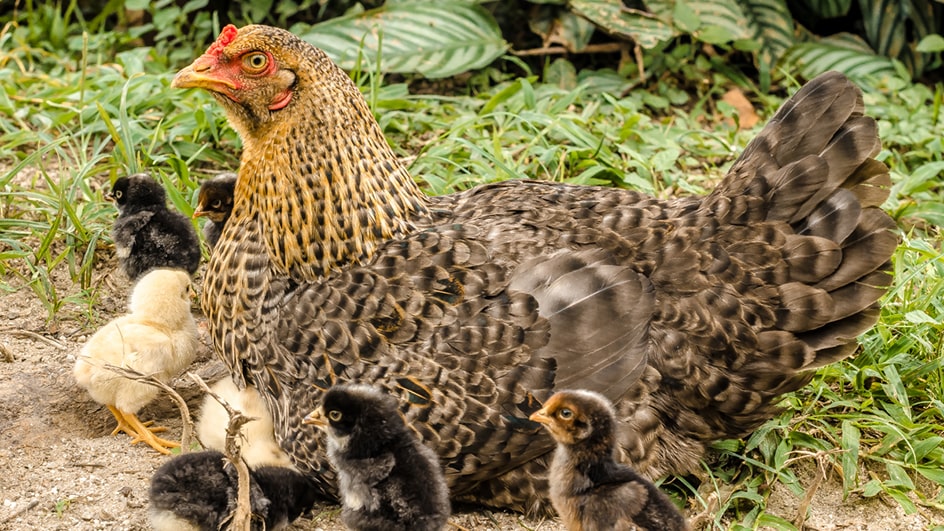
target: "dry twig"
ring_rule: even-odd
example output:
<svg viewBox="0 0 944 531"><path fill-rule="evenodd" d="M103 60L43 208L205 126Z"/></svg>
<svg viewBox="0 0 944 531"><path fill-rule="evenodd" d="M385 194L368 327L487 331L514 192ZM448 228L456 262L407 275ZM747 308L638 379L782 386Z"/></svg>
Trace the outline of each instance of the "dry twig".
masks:
<svg viewBox="0 0 944 531"><path fill-rule="evenodd" d="M11 514L2 520L0 520L0 524L12 521L13 519L30 510L37 506L39 503L39 501L34 499L27 505Z"/></svg>
<svg viewBox="0 0 944 531"><path fill-rule="evenodd" d="M240 430L242 426L257 418L244 416L241 412L233 408L227 401L210 389L200 376L192 372L186 374L210 396L214 398L226 411L229 417L229 421L226 432L224 456L233 464L237 471L238 477L237 505L233 513L230 517L228 529L238 531L250 531L252 519L250 491L250 476L248 466L240 457Z"/></svg>
<svg viewBox="0 0 944 531"><path fill-rule="evenodd" d="M61 350L68 350L68 347L60 342L37 333L31 331L20 329L7 329L2 331L3 333L15 336L24 337L40 341Z"/></svg>
<svg viewBox="0 0 944 531"><path fill-rule="evenodd" d="M2 360L5 362L11 363L15 361L12 351L7 347L5 343L0 342L0 355L2 355Z"/></svg>
<svg viewBox="0 0 944 531"><path fill-rule="evenodd" d="M182 423L182 430L180 446L182 454L189 451L191 438L194 431L193 421L186 403L182 397L172 387L156 378L154 375L146 375L135 370L101 362L87 356L80 356L86 361L91 364L108 370L126 378L144 383L162 389L169 394L172 399L177 405L181 413Z"/></svg>

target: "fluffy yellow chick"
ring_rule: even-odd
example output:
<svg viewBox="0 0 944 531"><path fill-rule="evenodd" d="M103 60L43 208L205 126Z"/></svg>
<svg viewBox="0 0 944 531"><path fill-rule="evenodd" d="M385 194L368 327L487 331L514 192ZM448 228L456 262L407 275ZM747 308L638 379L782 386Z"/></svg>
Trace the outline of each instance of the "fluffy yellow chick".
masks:
<svg viewBox="0 0 944 531"><path fill-rule="evenodd" d="M95 333L83 347L74 367L74 374L78 384L88 390L93 399L107 406L118 422L112 436L122 431L133 437L132 445L143 441L159 452L169 454L169 449L180 444L154 436L167 428L151 427L137 418L136 413L155 398L160 391L157 387L123 377L103 367L105 363L131 369L166 382L184 370L194 360L199 342L196 324L190 311L190 276L182 270L156 269L143 276L133 288L129 305L130 313L112 320Z"/></svg>
<svg viewBox="0 0 944 531"><path fill-rule="evenodd" d="M226 377L210 386L212 390L222 398L232 407L246 416L257 419L242 425L241 430L242 440L240 454L250 468L265 466L274 466L294 469L292 462L275 440L272 419L258 391L251 385L240 391L231 378ZM208 449L224 451L226 431L229 420L228 414L216 399L208 395L204 398L196 428L197 436L202 444Z"/></svg>

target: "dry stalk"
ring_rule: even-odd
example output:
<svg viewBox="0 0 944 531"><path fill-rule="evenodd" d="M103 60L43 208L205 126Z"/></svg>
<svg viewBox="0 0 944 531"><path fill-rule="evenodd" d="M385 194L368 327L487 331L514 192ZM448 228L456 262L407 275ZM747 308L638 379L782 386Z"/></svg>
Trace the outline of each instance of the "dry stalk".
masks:
<svg viewBox="0 0 944 531"><path fill-rule="evenodd" d="M180 445L181 453L187 453L189 450L192 436L194 429L192 418L189 411L189 408L183 398L171 387L167 384L161 381L155 375L147 375L135 370L106 363L101 362L87 356L79 356L85 361L95 366L103 368L126 378L144 383L161 389L168 393L180 410L182 421L182 429Z"/></svg>
<svg viewBox="0 0 944 531"><path fill-rule="evenodd" d="M255 419L254 417L246 417L239 411L233 408L227 401L210 389L200 376L192 372L186 374L202 389L225 409L229 417L225 440L225 449L224 454L237 470L238 478L238 486L236 507L229 520L228 529L235 531L250 531L252 518L250 489L250 474L247 464L240 458L240 430L243 425Z"/></svg>
<svg viewBox="0 0 944 531"><path fill-rule="evenodd" d="M51 346L60 350L68 350L68 347L61 342L34 332L22 329L6 329L1 332L9 335L28 338L43 342Z"/></svg>

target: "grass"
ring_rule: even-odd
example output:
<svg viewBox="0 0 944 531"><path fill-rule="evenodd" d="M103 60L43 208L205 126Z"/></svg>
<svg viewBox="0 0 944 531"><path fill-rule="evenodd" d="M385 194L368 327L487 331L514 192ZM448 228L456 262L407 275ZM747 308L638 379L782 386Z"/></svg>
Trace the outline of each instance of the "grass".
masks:
<svg viewBox="0 0 944 531"><path fill-rule="evenodd" d="M815 495L816 483L800 479L805 466L839 475L847 496L886 497L910 512L944 508L944 361L944 265L939 228L944 224L944 195L939 176L944 168L944 120L941 115L944 88L890 81L866 93L867 112L878 119L885 146L879 157L890 165L895 186L885 206L901 227L901 244L894 257L895 284L885 298L879 325L862 336L859 355L821 370L810 385L784 399L784 412L746 439L719 442L702 478L672 478L664 486L707 507L712 497L718 502L709 526L715 529L797 529L804 515L776 515L766 512L772 483L780 483L801 498ZM102 192L116 176L138 171L151 171L165 183L174 206L189 214L198 182L210 174L237 167L239 142L208 95L168 89L175 64L168 49L137 47L125 37L39 9L0 30L0 76L7 80L0 94L0 291L31 290L46 308L50 325L63 318L96 321L96 267L111 241L108 232L115 213ZM676 79L654 82L643 90L611 71L576 71L567 62L555 61L539 76L512 77L493 70L474 77L469 95L412 95L404 84L388 83L376 72L355 73L389 139L430 193L439 194L489 181L527 176L568 182L632 187L662 196L709 191L755 132L738 130L733 108L715 102L732 83L721 75L687 64ZM195 36L177 33L173 55L178 62L193 57ZM770 117L780 99L758 96L760 115Z"/></svg>

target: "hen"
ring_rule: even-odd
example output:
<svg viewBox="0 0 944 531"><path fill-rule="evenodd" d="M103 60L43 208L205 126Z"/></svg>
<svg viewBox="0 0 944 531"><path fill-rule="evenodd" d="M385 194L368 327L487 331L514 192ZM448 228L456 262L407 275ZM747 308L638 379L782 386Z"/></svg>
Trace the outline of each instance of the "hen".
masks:
<svg viewBox="0 0 944 531"><path fill-rule="evenodd" d="M105 363L134 370L165 382L180 373L194 360L198 345L198 334L195 322L190 310L190 278L184 270L156 269L146 274L135 284L130 299L129 314L116 318L97 331L84 345L74 367L74 374L78 384L87 390L96 401L107 406L118 423L112 435L122 431L133 436L132 445L142 441L159 452L169 454L168 448L180 446L177 442L168 441L154 435L165 428L149 427L137 418L136 413L158 395L160 389L147 383L128 379L104 367Z"/></svg>
<svg viewBox="0 0 944 531"><path fill-rule="evenodd" d="M342 506L341 519L349 529L395 531L439 531L445 527L450 513L449 494L437 456L419 440L401 416L396 398L369 386L358 384L335 385L325 393L322 405L305 417L303 423L312 424L327 434L327 455L339 476L339 487Z"/></svg>
<svg viewBox="0 0 944 531"><path fill-rule="evenodd" d="M894 222L878 207L887 195L888 168L873 158L880 146L875 121L863 115L861 92L840 73L827 73L810 82L789 99L739 157L724 180L710 195L663 200L628 190L520 180L489 184L446 196L426 197L390 148L358 88L324 53L282 29L252 24L240 29L228 25L204 54L175 76L173 87L199 87L211 92L244 142L232 213L208 266L202 298L215 348L239 383L258 387L273 417L277 438L296 464L330 496L336 493L323 442L300 423L334 382L361 381L398 393L406 418L442 459L454 498L528 511L546 508L548 459L555 443L527 418L558 388L583 388L601 393L615 404L619 421L617 437L626 460L648 478L694 470L711 441L747 434L775 414L777 398L808 383L814 369L850 355L857 348L856 336L875 324L879 299L890 283L889 259L897 243Z"/></svg>
<svg viewBox="0 0 944 531"><path fill-rule="evenodd" d="M664 493L628 466L617 462L618 449L615 434L615 411L607 399L597 393L580 390L556 392L540 410L531 415L530 419L545 425L558 445L550 468L550 499L569 531L612 531L637 529L641 531L684 531L688 528L684 517Z"/></svg>
<svg viewBox="0 0 944 531"><path fill-rule="evenodd" d="M112 234L121 268L132 281L154 268L176 268L185 270L192 275L197 271L201 258L199 240L193 226L185 216L168 208L166 204L166 192L160 184L146 173L117 178L109 195L115 202L119 210L119 215L113 226Z"/></svg>
<svg viewBox="0 0 944 531"><path fill-rule="evenodd" d="M198 192L198 203L192 217L207 217L208 219L203 228L204 238L211 249L215 246L232 211L234 189L237 175L233 173L223 173L212 179L202 182Z"/></svg>

